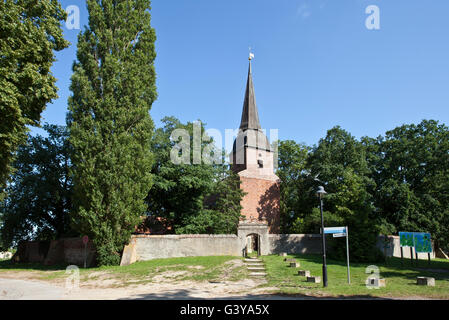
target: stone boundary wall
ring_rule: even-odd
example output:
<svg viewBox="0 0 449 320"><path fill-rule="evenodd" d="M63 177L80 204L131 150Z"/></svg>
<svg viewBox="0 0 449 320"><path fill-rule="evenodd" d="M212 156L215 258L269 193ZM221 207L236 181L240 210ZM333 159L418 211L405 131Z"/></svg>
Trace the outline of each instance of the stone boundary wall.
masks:
<svg viewBox="0 0 449 320"><path fill-rule="evenodd" d="M289 253L306 254L322 254L322 242L320 234L269 234L269 250L270 254L277 254L283 252Z"/></svg>
<svg viewBox="0 0 449 320"><path fill-rule="evenodd" d="M155 259L175 257L204 256L218 256L222 255L237 256L242 256L242 242L237 235L133 235L129 246L125 247L122 263L124 265L138 261L143 261ZM268 251L261 254L275 254L280 252L297 253L321 253L321 238L319 234L291 234L287 235L277 234L268 234Z"/></svg>
<svg viewBox="0 0 449 320"><path fill-rule="evenodd" d="M238 256L242 256L242 251L245 241L234 235L133 235L129 246L125 247L122 263L124 265L132 263L136 261L142 261L163 258L178 257L201 256L218 256L223 255ZM322 254L321 234L269 234L266 238L262 237L261 244L267 250L262 250L262 254L277 254L281 252L301 254ZM390 245L386 252L388 257L400 257L399 236L389 236ZM379 236L377 247L383 252L383 242L384 236ZM410 249L404 248L404 258L410 258ZM419 254L419 259L427 259L427 254ZM435 253L431 252L431 259L435 258Z"/></svg>
<svg viewBox="0 0 449 320"><path fill-rule="evenodd" d="M135 243L135 261L142 261L163 258L179 257L198 256L218 256L222 255L239 256L241 255L238 238L236 235L134 235L130 243Z"/></svg>
<svg viewBox="0 0 449 320"><path fill-rule="evenodd" d="M218 256L222 255L237 256L242 256L244 247L246 243L246 235L256 233L261 235L262 255L277 254L281 252L305 254L321 254L321 234L265 234L260 230L247 224L242 227L239 235L133 235L129 245L125 246L122 258L122 265L130 264L134 262L163 258L198 256ZM60 264L74 264L82 267L84 263L84 245L81 238L66 238L49 242L41 241L22 241L11 261L20 262L39 262L47 265ZM400 257L399 236L388 236L388 247L386 251L387 256ZM93 244L90 240L87 247L87 265L93 267L96 263L96 254ZM384 253L384 236L379 236L377 246ZM403 248L404 258L410 258L410 248ZM419 259L427 259L427 254L418 254ZM431 258L435 259L435 252L431 252ZM412 250L414 258L416 253Z"/></svg>
<svg viewBox="0 0 449 320"><path fill-rule="evenodd" d="M54 265L63 264L84 266L84 256L85 252L84 245L81 238L66 238L62 239L49 241L22 241L19 243L17 251L11 260L15 262L36 263L42 263L45 265ZM96 252L93 244L90 240L87 245L87 266L90 267L96 265Z"/></svg>

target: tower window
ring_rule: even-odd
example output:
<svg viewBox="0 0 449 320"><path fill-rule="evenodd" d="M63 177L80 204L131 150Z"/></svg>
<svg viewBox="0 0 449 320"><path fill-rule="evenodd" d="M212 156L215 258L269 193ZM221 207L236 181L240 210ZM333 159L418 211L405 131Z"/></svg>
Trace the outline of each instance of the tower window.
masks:
<svg viewBox="0 0 449 320"><path fill-rule="evenodd" d="M259 168L263 168L263 160L258 160L258 164Z"/></svg>

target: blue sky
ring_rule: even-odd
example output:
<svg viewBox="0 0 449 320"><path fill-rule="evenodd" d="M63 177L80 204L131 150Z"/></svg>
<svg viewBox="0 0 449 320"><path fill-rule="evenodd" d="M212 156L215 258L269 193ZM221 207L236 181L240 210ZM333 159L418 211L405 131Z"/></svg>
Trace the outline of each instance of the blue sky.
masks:
<svg viewBox="0 0 449 320"><path fill-rule="evenodd" d="M157 74L158 100L153 104L151 115L157 127L164 116L174 115L183 121L202 120L209 127L223 131L227 128L239 128L248 64L248 47L252 46L254 52L253 71L257 102L262 128L279 130L279 139L291 139L311 145L316 144L334 125L339 125L358 138L366 135L374 137L405 123L418 123L423 119L434 119L449 125L449 25L446 20L449 13L449 1L445 0L270 0L233 0L223 1L201 0L153 0L152 5L152 24L156 31L158 39L156 43L157 57L155 64ZM43 114L43 122L65 124L72 63L76 57L76 38L80 30L68 30L64 25L64 35L71 43L70 48L58 53L52 72L58 80L59 98L49 105ZM364 24L368 16L364 10L370 5L377 5L380 10L380 30L368 30ZM81 8L81 29L89 21L84 1L62 0L62 6L77 5ZM33 129L33 133L41 133L40 129Z"/></svg>

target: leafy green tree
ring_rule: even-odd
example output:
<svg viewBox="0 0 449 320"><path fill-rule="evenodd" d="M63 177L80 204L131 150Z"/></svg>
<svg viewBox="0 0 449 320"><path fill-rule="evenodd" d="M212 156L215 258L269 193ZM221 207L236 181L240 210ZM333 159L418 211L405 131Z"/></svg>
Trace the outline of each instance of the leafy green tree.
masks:
<svg viewBox="0 0 449 320"><path fill-rule="evenodd" d="M38 136L28 136L28 143L19 147L17 157L14 164L15 172L7 188L8 197L0 204L0 213L3 217L3 224L0 230L2 242L4 249L15 246L21 240L52 240L70 233L70 223L69 210L71 209L72 181L69 173L71 148L68 142L68 134L65 127L53 125L43 125L48 134L48 137Z"/></svg>
<svg viewBox="0 0 449 320"><path fill-rule="evenodd" d="M96 246L100 265L119 264L122 248L128 241L146 207L144 200L151 187L151 176L152 156L150 147L153 125L149 112L156 95L154 62L156 31L151 27L150 0L128 0L124 1L106 0L88 0L89 25L78 37L77 61L73 65L73 72L71 87L73 94L69 99L68 123L70 131L70 141L74 149L73 155L74 201L73 221L75 229L91 238Z"/></svg>
<svg viewBox="0 0 449 320"><path fill-rule="evenodd" d="M364 142L372 156L369 162L372 169L372 176L377 186L374 192L375 202L383 227L394 232L405 231L430 232L437 245L449 250L449 196L447 190L449 190L449 131L448 127L433 120L425 120L417 125L404 125L387 132L385 136L374 140L366 138Z"/></svg>
<svg viewBox="0 0 449 320"><path fill-rule="evenodd" d="M56 79L52 75L50 68L55 60L54 51L59 51L67 47L69 43L64 39L60 25L66 18L66 13L61 7L58 1L52 0L5 0L0 2L0 134L0 191L5 188L8 177L13 171L12 163L18 146L25 143L27 139L28 125L39 126L41 114L48 102L57 97Z"/></svg>
<svg viewBox="0 0 449 320"><path fill-rule="evenodd" d="M383 257L376 247L377 238L379 231L377 227L372 196L369 190L374 189L375 183L369 176L370 172L365 148L363 144L355 139L351 134L337 126L328 131L326 137L320 140L319 144L313 151L309 159L310 169L313 175L319 174L319 179L325 183L325 187L328 194L324 201L325 209L341 219L341 223L349 227L351 256L354 260L363 261L378 261ZM340 244L343 239L333 239L330 243L332 248L331 255L343 258L345 254L345 246ZM325 226L329 226L327 222L325 217Z"/></svg>
<svg viewBox="0 0 449 320"><path fill-rule="evenodd" d="M309 154L310 148L303 144L299 144L291 140L288 140L279 142L278 149L278 168L276 173L280 180L280 197L281 233L300 233L302 230L302 224L304 216L303 209L308 206L304 204L304 198L303 194L308 182L307 169L307 159Z"/></svg>
<svg viewBox="0 0 449 320"><path fill-rule="evenodd" d="M162 120L165 126L157 129L153 137L152 148L155 155L155 160L152 172L154 179L154 184L147 198L149 216L162 218L174 233L183 234L193 233L198 234L235 233L240 216L241 207L240 202L243 196L242 192L239 188L239 178L222 162L221 164L193 163L193 123L182 124L179 120L173 117L167 117ZM174 164L170 157L170 153L179 141L174 141L170 138L175 129L184 129L188 133L190 149L190 155L188 155L188 163ZM208 145L213 144L213 140L204 139L201 143L201 153ZM201 124L201 132L204 132L204 124Z"/></svg>

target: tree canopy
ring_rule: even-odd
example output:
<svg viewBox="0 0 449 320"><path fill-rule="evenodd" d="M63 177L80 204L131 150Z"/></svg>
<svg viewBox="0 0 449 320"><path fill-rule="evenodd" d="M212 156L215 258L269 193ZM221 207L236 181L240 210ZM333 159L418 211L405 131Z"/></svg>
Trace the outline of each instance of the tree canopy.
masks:
<svg viewBox="0 0 449 320"><path fill-rule="evenodd" d="M18 147L26 142L27 138L28 126L39 126L41 114L47 104L53 99L57 98L56 80L51 73L50 68L55 60L54 51L59 51L67 47L69 43L64 39L60 23L66 19L66 13L61 7L58 1L52 0L5 0L0 2L0 143L0 199L2 196L1 191L5 188L7 180L13 169L12 163Z"/></svg>
<svg viewBox="0 0 449 320"><path fill-rule="evenodd" d="M69 212L71 208L72 186L72 180L69 174L71 148L67 140L68 134L65 127L53 125L43 125L49 136L28 136L28 143L19 147L17 156L14 163L15 171L7 188L8 195L0 207L0 213L3 217L3 223L0 231L1 239L4 249L15 246L20 240L51 240L68 235L70 231L70 219Z"/></svg>
<svg viewBox="0 0 449 320"><path fill-rule="evenodd" d="M193 164L193 123L182 124L179 120L173 117L167 117L162 120L164 126L156 130L152 143L152 149L155 155L155 161L151 172L154 177L154 183L147 199L149 215L163 218L174 233L211 233L235 233L240 216L242 192L239 188L239 179L224 162L216 164L207 164L202 161L198 164ZM190 152L188 156L190 160L189 164L174 164L170 158L170 153L176 142L169 138L175 129L184 129L189 135ZM202 140L201 153L208 145L213 144L213 140L207 138ZM203 136L204 124L201 124L201 136ZM214 151L221 153L221 149Z"/></svg>
<svg viewBox="0 0 449 320"><path fill-rule="evenodd" d="M328 131L326 137L320 140L317 146L312 148L289 141L281 141L279 149L280 166L277 173L281 180L281 207L283 219L281 228L287 233L302 233L319 232L320 218L319 204L315 192L319 185L323 185L328 193L324 201L325 217L325 227L340 224L348 225L350 230L352 256L364 261L379 259L375 246L377 234L396 234L401 231L430 232L437 245L448 249L449 219L448 193L449 173L449 131L447 127L431 120L425 120L417 125L404 125L387 132L384 137L373 138L362 137L359 141L340 127L335 127ZM335 245L337 255L345 255L337 239L332 241Z"/></svg>
<svg viewBox="0 0 449 320"><path fill-rule="evenodd" d="M74 93L69 99L68 123L70 135L69 140L73 147L74 208L72 213L74 229L93 238L98 254L99 265L118 264L123 247L128 241L146 207L144 201L151 187L152 154L150 148L153 125L149 112L156 95L154 60L156 55L154 43L156 39L155 31L151 26L150 1L146 0L115 1L111 0L88 0L89 25L78 37L77 61L74 63L70 89Z"/></svg>

